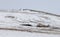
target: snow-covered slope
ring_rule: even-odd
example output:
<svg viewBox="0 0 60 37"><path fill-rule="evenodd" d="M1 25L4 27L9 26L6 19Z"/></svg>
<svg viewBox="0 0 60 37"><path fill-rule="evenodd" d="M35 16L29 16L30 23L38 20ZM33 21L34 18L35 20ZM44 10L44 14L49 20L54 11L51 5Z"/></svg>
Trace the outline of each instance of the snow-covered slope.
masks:
<svg viewBox="0 0 60 37"><path fill-rule="evenodd" d="M6 10L8 11L4 10L6 11L3 10L1 11L0 9L0 29L4 30L12 30L23 31L32 32L36 32L41 33L39 32L44 33L55 33L53 34L57 33L60 34L60 15L53 14L40 11L31 10L27 9L22 9L24 10L19 10L15 11L17 10L11 11ZM40 36L39 33L38 36ZM54 28L55 28L55 29L54 30ZM58 30L58 28L59 28L59 29ZM9 31L9 32L10 32L11 31ZM19 32L19 34L20 34L20 33Z"/></svg>
<svg viewBox="0 0 60 37"><path fill-rule="evenodd" d="M17 26L24 23L25 24L26 23L27 24L31 24L32 26L36 26L40 23L44 25L48 25L56 27L60 27L60 18L58 14L58 16L53 14L52 15L48 13L44 12L46 13L40 12L36 12L28 10L22 10L18 11L6 11L8 12L1 11L0 14L0 23L3 23L4 21L4 24L9 24L10 26L10 24L14 25L18 25Z"/></svg>

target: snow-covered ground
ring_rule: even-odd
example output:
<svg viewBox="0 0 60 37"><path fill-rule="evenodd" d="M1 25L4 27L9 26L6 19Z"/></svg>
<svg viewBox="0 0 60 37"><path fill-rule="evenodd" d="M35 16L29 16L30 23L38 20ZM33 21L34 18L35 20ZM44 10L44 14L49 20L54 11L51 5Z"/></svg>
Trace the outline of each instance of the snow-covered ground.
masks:
<svg viewBox="0 0 60 37"><path fill-rule="evenodd" d="M8 25L14 24L12 25L17 25L17 26L23 23L27 23L33 25L31 26L35 26L40 23L46 25L55 26L56 27L60 27L60 17L52 15L47 14L40 12L41 13L37 12L27 11L13 12L7 12L9 11L5 12L0 12L0 23L3 23L4 21L4 24L10 24ZM12 19L12 17L13 17L13 18Z"/></svg>
<svg viewBox="0 0 60 37"><path fill-rule="evenodd" d="M22 11L24 10L20 11L7 11L3 12L5 11L0 11L0 27L4 28L7 27L5 28L12 27L19 27L23 25L24 27L24 24L30 24L33 28L37 26L37 25L41 23L43 25L47 25L45 26L49 25L51 27L56 27L60 28L60 17L55 15L46 14L42 12L37 12L26 10ZM1 33L0 37L59 37L60 35L58 34L46 34L44 33L45 34L41 33L36 33L26 32L22 31L24 32L18 31L14 31L4 30L0 30L0 35ZM28 26L27 28L29 28ZM35 29L34 28L34 30L35 30ZM32 31L33 31L33 30L32 29ZM37 30L36 29L36 31L37 31ZM45 29L45 31L46 31L46 30ZM59 32L60 32L60 31L59 30Z"/></svg>
<svg viewBox="0 0 60 37"><path fill-rule="evenodd" d="M0 30L0 37L60 37L60 35L54 34L48 34L38 33L34 33L26 32L14 31L4 30Z"/></svg>

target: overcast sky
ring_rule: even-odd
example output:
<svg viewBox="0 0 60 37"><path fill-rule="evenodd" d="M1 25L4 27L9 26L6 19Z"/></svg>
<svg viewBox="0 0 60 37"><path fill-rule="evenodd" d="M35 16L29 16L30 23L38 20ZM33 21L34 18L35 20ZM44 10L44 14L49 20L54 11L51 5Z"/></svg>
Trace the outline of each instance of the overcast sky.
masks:
<svg viewBox="0 0 60 37"><path fill-rule="evenodd" d="M60 15L60 0L0 0L0 9L19 9L21 8L24 9L22 8L26 9L24 8L28 9L41 10L42 11L49 12L53 13L58 14Z"/></svg>

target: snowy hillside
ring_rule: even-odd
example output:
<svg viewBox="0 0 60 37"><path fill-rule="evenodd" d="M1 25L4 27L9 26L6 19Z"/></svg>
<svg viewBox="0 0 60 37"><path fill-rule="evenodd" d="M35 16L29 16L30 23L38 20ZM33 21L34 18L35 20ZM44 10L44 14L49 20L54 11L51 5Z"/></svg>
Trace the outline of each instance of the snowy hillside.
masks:
<svg viewBox="0 0 60 37"><path fill-rule="evenodd" d="M9 24L10 26L10 24L14 25L18 25L17 26L23 23L30 24L33 26L37 26L37 24L42 23L40 24L47 25L48 25L56 27L60 27L60 18L58 14L58 16L53 14L54 15L48 14L47 15L45 11L45 13L41 12L37 12L26 10L22 10L18 11L9 11L3 12L5 11L0 11L0 22L3 23L4 21L4 24Z"/></svg>
<svg viewBox="0 0 60 37"><path fill-rule="evenodd" d="M50 33L58 34L56 33L60 34L60 15L53 14L41 11L32 10L28 9L23 9L21 10L11 10L13 11L9 10L5 11L7 10L0 10L0 29L2 29L3 32L5 32L3 30L10 30L21 31L27 31L25 34L27 33L28 34L27 32L38 32L38 35L36 36L40 36L39 33L43 33L45 34L43 34L45 37L46 34L45 33L49 33L52 34ZM20 34L22 32L18 33L20 32L17 33ZM32 33L28 35L34 34ZM36 35L35 33L34 36ZM53 36L55 36L54 34ZM10 32L11 31L9 31L9 32ZM12 33L11 32L11 34L12 34ZM9 35L9 34L8 33L8 35ZM23 35L23 34L22 33L22 35ZM1 31L1 30L0 30L0 31Z"/></svg>

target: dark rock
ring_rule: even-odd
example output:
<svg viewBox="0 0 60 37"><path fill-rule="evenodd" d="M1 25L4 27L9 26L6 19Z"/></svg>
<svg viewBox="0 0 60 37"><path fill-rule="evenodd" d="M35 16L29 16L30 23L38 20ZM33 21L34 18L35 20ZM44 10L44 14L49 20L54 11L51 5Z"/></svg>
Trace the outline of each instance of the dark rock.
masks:
<svg viewBox="0 0 60 37"><path fill-rule="evenodd" d="M33 26L30 24L21 24L24 26Z"/></svg>
<svg viewBox="0 0 60 37"><path fill-rule="evenodd" d="M39 23L37 26L38 27L51 27L48 25L44 25Z"/></svg>

